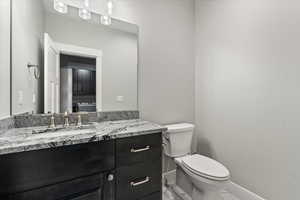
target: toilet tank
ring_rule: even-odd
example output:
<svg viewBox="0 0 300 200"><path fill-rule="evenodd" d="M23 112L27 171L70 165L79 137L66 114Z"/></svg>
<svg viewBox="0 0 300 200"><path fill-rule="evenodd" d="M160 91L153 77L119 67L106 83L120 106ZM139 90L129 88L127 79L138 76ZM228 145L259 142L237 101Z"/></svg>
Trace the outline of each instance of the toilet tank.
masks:
<svg viewBox="0 0 300 200"><path fill-rule="evenodd" d="M191 147L193 134L194 130L194 126L193 124L185 123L180 123L178 124L173 124L167 125L165 126L169 129L165 132L164 137L164 152L167 156L172 157L178 157L186 155L190 153L191 153Z"/></svg>

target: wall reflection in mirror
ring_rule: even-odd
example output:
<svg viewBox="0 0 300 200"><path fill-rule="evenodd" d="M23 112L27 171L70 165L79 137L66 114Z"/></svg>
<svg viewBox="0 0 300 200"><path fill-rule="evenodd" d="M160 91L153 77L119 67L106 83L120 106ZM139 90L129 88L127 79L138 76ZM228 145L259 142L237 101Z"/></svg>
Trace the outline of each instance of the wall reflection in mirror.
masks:
<svg viewBox="0 0 300 200"><path fill-rule="evenodd" d="M112 10L104 9L108 0L89 0L87 8L91 16L82 16L81 10L87 1L79 0L62 0L58 1L52 0L12 0L12 114L33 113L88 112L103 111L137 110L137 85L138 79L137 75L138 67L137 57L138 45L138 26L111 18ZM61 8L63 12L59 12L59 2L63 3Z"/></svg>

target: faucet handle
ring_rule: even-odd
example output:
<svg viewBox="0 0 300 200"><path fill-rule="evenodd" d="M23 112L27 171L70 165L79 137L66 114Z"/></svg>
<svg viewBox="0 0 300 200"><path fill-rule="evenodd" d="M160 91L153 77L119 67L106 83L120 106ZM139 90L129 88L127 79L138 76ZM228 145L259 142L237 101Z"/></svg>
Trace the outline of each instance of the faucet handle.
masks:
<svg viewBox="0 0 300 200"><path fill-rule="evenodd" d="M77 126L79 127L83 126L82 125L81 115L79 114L78 113L78 117Z"/></svg>
<svg viewBox="0 0 300 200"><path fill-rule="evenodd" d="M52 129L54 129L56 127L55 123L55 119L54 114L52 114L50 120L50 126L48 126Z"/></svg>
<svg viewBox="0 0 300 200"><path fill-rule="evenodd" d="M64 114L64 127L69 127L70 126L69 121L69 116L67 110Z"/></svg>

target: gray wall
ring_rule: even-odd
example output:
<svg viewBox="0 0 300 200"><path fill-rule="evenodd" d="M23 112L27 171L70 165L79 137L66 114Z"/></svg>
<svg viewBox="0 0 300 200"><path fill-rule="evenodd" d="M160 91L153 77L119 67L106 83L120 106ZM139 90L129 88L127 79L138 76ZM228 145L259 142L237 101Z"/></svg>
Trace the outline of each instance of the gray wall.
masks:
<svg viewBox="0 0 300 200"><path fill-rule="evenodd" d="M19 0L13 2L12 10L13 14L12 31L12 56L13 60L12 67L13 78L12 91L12 100L13 114L28 112L39 112L42 108L42 98L37 98L42 96L42 88L41 79L39 84L33 75L33 71L29 71L27 67L27 63L37 64L43 67L42 58L43 58L42 51L42 45L43 39L42 39L44 27L44 19L42 1L38 0ZM20 93L21 91L23 94L23 102L19 101ZM36 95L36 103L33 103L33 95Z"/></svg>
<svg viewBox="0 0 300 200"><path fill-rule="evenodd" d="M102 87L103 91L102 96L102 106L104 111L121 110L137 110L137 53L138 55L137 46L137 36L133 34L111 29L109 27L87 23L86 21L78 20L53 14L47 14L46 21L46 31L52 38L56 42L75 45L102 50L103 54L102 73ZM122 102L116 101L117 96L124 96L124 101Z"/></svg>
<svg viewBox="0 0 300 200"><path fill-rule="evenodd" d="M130 0L128 1L116 1L117 4L114 12L114 16L121 19L138 24L140 29L139 40L139 72L140 76L139 91L139 106L142 118L156 122L163 123L171 123L183 121L193 121L194 117L194 0Z"/></svg>
<svg viewBox="0 0 300 200"><path fill-rule="evenodd" d="M6 117L10 115L10 75L9 77L10 71L10 0L1 0L0 3L0 71L1 69L0 78L0 95L1 93L0 102L0 119Z"/></svg>
<svg viewBox="0 0 300 200"><path fill-rule="evenodd" d="M291 0L284 1L272 0L197 0L196 13L197 42L196 61L196 116L197 132L200 138L198 147L200 153L209 154L226 165L231 171L233 181L270 200L299 199L300 165L299 153L300 149L300 89L300 61L299 57L300 47L300 2Z"/></svg>

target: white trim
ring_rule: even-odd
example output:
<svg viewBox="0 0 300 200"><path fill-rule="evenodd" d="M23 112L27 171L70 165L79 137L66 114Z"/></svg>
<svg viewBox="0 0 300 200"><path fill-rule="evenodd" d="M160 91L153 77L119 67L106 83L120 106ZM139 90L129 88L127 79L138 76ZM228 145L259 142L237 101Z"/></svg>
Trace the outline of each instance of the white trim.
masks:
<svg viewBox="0 0 300 200"><path fill-rule="evenodd" d="M102 85L103 87L102 80L102 54L101 52L101 56L96 57L96 108L97 112L101 112L103 110L102 107L102 92L103 90Z"/></svg>
<svg viewBox="0 0 300 200"><path fill-rule="evenodd" d="M48 92L49 94L48 87L49 82L48 79L48 69L49 67L47 62L48 58L49 54L48 56L49 48L50 48L53 50L56 55L56 66L58 69L59 65L59 52L57 49L56 45L52 40L48 33L44 33L44 113L48 113L49 110L50 112L49 106L50 102L48 102ZM55 83L54 87L58 87L59 82L57 82L58 77L56 75L56 80L53 82ZM55 110L52 106L56 107L53 105L51 105L51 112L52 111L56 112L59 110L57 109ZM52 96L51 98L53 98ZM57 96L56 98L58 98ZM55 99L54 100L55 102Z"/></svg>
<svg viewBox="0 0 300 200"><path fill-rule="evenodd" d="M7 116L0 117L0 120L3 120L8 119L13 117L11 115L7 115Z"/></svg>
<svg viewBox="0 0 300 200"><path fill-rule="evenodd" d="M78 46L67 44L60 43L56 42L56 46L60 52L61 53L73 55L89 57L94 58L98 57L102 57L102 52L101 50L89 48Z"/></svg>
<svg viewBox="0 0 300 200"><path fill-rule="evenodd" d="M233 182L230 182L225 190L232 194L236 196L238 198L242 200L267 200L263 198L254 193L239 185Z"/></svg>
<svg viewBox="0 0 300 200"><path fill-rule="evenodd" d="M82 56L92 58L96 58L96 106L97 112L103 111L102 110L102 90L103 92L102 85L102 51L98 49L95 49L83 47L67 44L60 43L56 42L56 46L59 52L64 54L71 55Z"/></svg>

